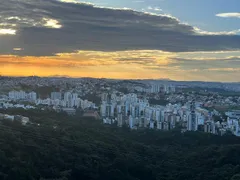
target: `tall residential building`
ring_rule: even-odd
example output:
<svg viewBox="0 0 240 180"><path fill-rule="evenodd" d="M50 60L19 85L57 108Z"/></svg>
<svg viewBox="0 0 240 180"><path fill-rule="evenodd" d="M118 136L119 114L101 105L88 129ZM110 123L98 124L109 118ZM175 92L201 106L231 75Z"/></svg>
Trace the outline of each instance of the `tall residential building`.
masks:
<svg viewBox="0 0 240 180"><path fill-rule="evenodd" d="M216 126L214 122L212 121L207 121L206 123L205 121L204 128L204 132L209 133L216 134Z"/></svg>
<svg viewBox="0 0 240 180"><path fill-rule="evenodd" d="M72 99L72 95L71 92L65 92L64 95L64 101L70 101L68 100Z"/></svg>
<svg viewBox="0 0 240 180"><path fill-rule="evenodd" d="M162 130L163 128L163 122L159 121L157 121L157 129Z"/></svg>
<svg viewBox="0 0 240 180"><path fill-rule="evenodd" d="M195 110L195 101L192 101L190 105L190 114L188 115L187 124L187 130L190 131L196 131L198 130L198 126Z"/></svg>
<svg viewBox="0 0 240 180"><path fill-rule="evenodd" d="M9 92L9 98L14 100L25 99L26 99L26 93L23 91L13 91Z"/></svg>
<svg viewBox="0 0 240 180"><path fill-rule="evenodd" d="M150 129L153 129L154 127L154 121L150 121Z"/></svg>
<svg viewBox="0 0 240 180"><path fill-rule="evenodd" d="M107 102L108 94L107 93L103 93L101 96L101 101Z"/></svg>
<svg viewBox="0 0 240 180"><path fill-rule="evenodd" d="M62 96L61 92L52 92L51 95L51 99L54 100L58 100L56 99L61 100L62 100Z"/></svg>
<svg viewBox="0 0 240 180"><path fill-rule="evenodd" d="M117 123L119 127L122 127L123 125L123 118L122 113L118 113L117 118Z"/></svg>
<svg viewBox="0 0 240 180"><path fill-rule="evenodd" d="M161 85L159 84L152 84L151 87L150 92L153 93L159 93L161 90Z"/></svg>
<svg viewBox="0 0 240 180"><path fill-rule="evenodd" d="M16 96L16 94L19 92L15 91L11 91L7 94L10 94L8 95L10 99L16 99L17 94Z"/></svg>
<svg viewBox="0 0 240 180"><path fill-rule="evenodd" d="M26 93L23 91L19 91L18 95L19 93L19 99L26 99Z"/></svg>
<svg viewBox="0 0 240 180"><path fill-rule="evenodd" d="M73 93L72 95L72 99L75 100L78 98L78 94L77 93Z"/></svg>
<svg viewBox="0 0 240 180"><path fill-rule="evenodd" d="M145 119L142 115L139 121L139 127L144 127L144 125Z"/></svg>
<svg viewBox="0 0 240 180"><path fill-rule="evenodd" d="M165 86L164 84L164 92L167 93L172 93L176 91L175 86L166 84Z"/></svg>
<svg viewBox="0 0 240 180"><path fill-rule="evenodd" d="M107 104L106 107L106 117L110 117L111 115L111 105Z"/></svg>
<svg viewBox="0 0 240 180"><path fill-rule="evenodd" d="M128 121L130 129L134 128L133 127L133 121L134 121L132 116L130 114L129 119L129 123Z"/></svg>
<svg viewBox="0 0 240 180"><path fill-rule="evenodd" d="M107 104L103 103L102 102L100 110L100 114L102 117L106 117L106 105Z"/></svg>
<svg viewBox="0 0 240 180"><path fill-rule="evenodd" d="M64 92L64 100L66 103L67 107L73 107L73 101L72 94L70 92L66 92L65 94Z"/></svg>
<svg viewBox="0 0 240 180"><path fill-rule="evenodd" d="M28 99L32 100L33 101L37 100L37 94L34 92L30 92L28 95Z"/></svg>
<svg viewBox="0 0 240 180"><path fill-rule="evenodd" d="M167 130L166 131L170 130L169 127L169 122L163 122L163 130Z"/></svg>

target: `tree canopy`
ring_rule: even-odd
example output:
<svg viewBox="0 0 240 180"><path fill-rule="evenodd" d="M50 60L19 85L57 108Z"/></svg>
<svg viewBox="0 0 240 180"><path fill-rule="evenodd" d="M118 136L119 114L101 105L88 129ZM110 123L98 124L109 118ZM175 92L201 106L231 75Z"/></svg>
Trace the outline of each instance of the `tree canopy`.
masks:
<svg viewBox="0 0 240 180"><path fill-rule="evenodd" d="M45 180L72 180L83 179L98 180L102 179L107 180L178 180L234 180L239 179L240 165L240 139L234 136L218 136L197 132L190 132L182 133L177 130L164 132L155 130L131 130L126 127L120 128L114 125L104 125L99 121L78 117L70 117L63 113L57 113L49 111L40 111L36 110L26 111L18 109L19 110L4 110L5 113L14 114L20 114L29 117L32 123L24 126L15 121L1 121L0 126L0 179L7 180L17 179L28 180L38 179Z"/></svg>

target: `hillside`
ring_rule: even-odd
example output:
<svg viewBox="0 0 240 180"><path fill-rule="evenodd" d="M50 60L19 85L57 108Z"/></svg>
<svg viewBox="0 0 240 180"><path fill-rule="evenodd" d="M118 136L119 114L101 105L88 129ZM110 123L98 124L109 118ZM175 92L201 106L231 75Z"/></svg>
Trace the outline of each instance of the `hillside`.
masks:
<svg viewBox="0 0 240 180"><path fill-rule="evenodd" d="M189 132L182 134L176 130L169 132L164 132L152 130L147 130L131 131L127 127L121 128L114 126L106 126L97 121L90 119L83 119L79 117L70 117L65 114L59 114L52 112L29 111L17 110L10 110L4 113L14 114L21 114L29 117L33 123L23 127L19 122L2 121L0 125L0 179L10 180L15 179L29 180L36 179L60 179L64 180L91 179L118 180L208 180L234 180L239 179L240 165L240 139L236 137L229 135L221 137L209 134Z"/></svg>

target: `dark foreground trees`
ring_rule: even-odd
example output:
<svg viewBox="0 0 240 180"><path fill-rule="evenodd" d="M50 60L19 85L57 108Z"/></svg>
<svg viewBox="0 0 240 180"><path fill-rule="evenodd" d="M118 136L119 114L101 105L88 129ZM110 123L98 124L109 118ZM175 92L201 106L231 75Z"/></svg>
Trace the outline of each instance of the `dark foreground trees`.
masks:
<svg viewBox="0 0 240 180"><path fill-rule="evenodd" d="M101 122L88 119L83 119L75 117L69 117L64 114L57 114L52 112L24 111L12 111L11 113L21 114L30 117L34 124L23 126L17 122L2 121L0 125L0 179L4 179L8 180L17 179L27 180L34 179L40 179L44 180L48 179L74 180L80 179L129 180L156 180L234 180L239 179L240 165L240 139L236 137L230 136L219 137L208 134L189 132L182 134L178 131L164 132L149 130L130 131L129 129L102 125Z"/></svg>

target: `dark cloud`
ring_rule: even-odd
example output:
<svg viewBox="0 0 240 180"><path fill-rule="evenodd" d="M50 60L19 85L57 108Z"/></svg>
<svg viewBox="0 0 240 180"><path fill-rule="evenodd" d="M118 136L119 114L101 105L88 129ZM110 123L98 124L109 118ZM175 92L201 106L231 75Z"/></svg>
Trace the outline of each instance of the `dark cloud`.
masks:
<svg viewBox="0 0 240 180"><path fill-rule="evenodd" d="M194 28L188 25L182 24L175 18L168 16L159 16L128 10L98 8L90 5L65 3L53 0L5 0L0 3L0 29L17 29L16 35L0 35L0 54L11 54L39 56L52 55L63 52L73 52L77 50L91 50L104 51L154 49L175 52L198 51L231 50L240 49L240 37L232 35L200 35L196 33ZM13 51L14 47L21 47L25 51Z"/></svg>
<svg viewBox="0 0 240 180"><path fill-rule="evenodd" d="M239 72L240 66L240 57L230 57L228 58L223 58L208 60L210 59L203 60L205 59L192 59L176 58L172 58L173 61L167 66L172 67L178 67L179 69L186 70L198 69L199 70L218 69L233 69L237 68Z"/></svg>

